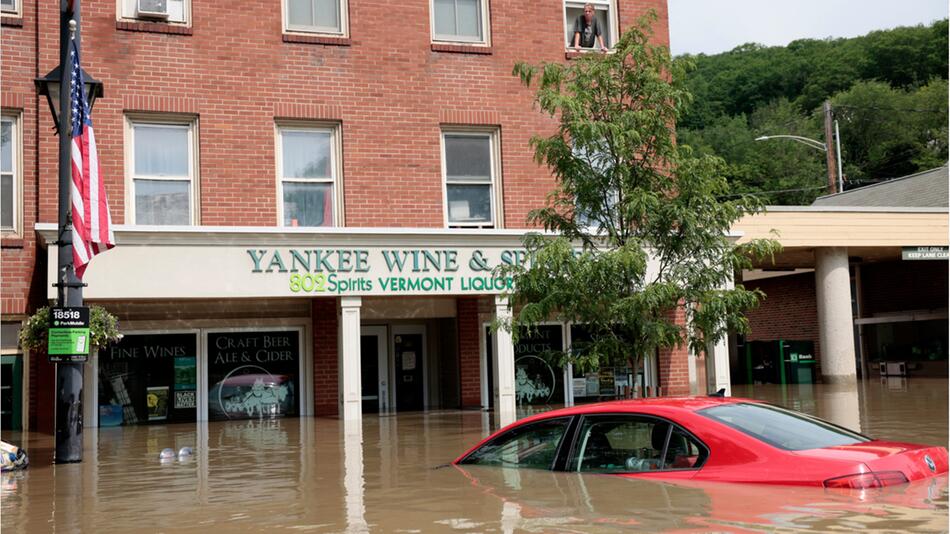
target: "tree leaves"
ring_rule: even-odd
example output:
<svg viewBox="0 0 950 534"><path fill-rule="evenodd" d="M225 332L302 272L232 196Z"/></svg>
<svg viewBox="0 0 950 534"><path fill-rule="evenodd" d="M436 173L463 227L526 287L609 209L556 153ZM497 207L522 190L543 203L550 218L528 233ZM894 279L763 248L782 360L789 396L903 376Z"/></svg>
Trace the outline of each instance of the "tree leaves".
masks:
<svg viewBox="0 0 950 534"><path fill-rule="evenodd" d="M531 212L528 220L554 234L531 233L523 241L531 260L528 266L505 266L498 269L500 276L514 276L516 289L509 295L518 312L506 326L516 336L551 318L583 325L591 338L560 354L561 363L571 362L582 369L608 365L639 366L640 357L660 349L687 344L696 351L721 338L730 327L741 331L747 326L741 312L756 304L761 294L738 287L729 289L734 270L751 261L743 254L768 255L777 250L776 242L762 240L737 248L728 236L731 225L745 214L761 210L761 204L750 195L723 199L728 190L723 160L675 144L673 127L692 97L682 84L685 62L674 63L666 49L650 44L654 14L641 19L619 39L613 54L587 54L568 64L516 65L514 72L527 87L537 83L535 102L540 112L556 117L560 126L554 135L531 138L537 161L551 168L558 188L549 195L547 205ZM677 324L673 316L681 305L690 310L688 324Z"/></svg>

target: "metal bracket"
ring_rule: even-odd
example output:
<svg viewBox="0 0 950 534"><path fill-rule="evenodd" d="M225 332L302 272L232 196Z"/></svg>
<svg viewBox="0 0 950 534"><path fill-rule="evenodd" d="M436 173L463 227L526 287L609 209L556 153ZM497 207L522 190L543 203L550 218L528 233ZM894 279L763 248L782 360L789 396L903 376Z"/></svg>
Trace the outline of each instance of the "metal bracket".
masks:
<svg viewBox="0 0 950 534"><path fill-rule="evenodd" d="M88 285L87 283L79 282L74 283L70 282L65 283L58 282L50 285L53 287L59 288L63 287L72 288L78 288L87 287Z"/></svg>

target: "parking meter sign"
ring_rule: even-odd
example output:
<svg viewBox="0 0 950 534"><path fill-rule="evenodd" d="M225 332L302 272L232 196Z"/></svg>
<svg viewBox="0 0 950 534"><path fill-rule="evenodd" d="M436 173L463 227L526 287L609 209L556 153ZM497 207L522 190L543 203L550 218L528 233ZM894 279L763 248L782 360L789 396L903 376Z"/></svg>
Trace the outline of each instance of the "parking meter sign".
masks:
<svg viewBox="0 0 950 534"><path fill-rule="evenodd" d="M48 332L48 358L51 363L71 363L87 361L89 350L90 340L89 307L56 307L51 310Z"/></svg>

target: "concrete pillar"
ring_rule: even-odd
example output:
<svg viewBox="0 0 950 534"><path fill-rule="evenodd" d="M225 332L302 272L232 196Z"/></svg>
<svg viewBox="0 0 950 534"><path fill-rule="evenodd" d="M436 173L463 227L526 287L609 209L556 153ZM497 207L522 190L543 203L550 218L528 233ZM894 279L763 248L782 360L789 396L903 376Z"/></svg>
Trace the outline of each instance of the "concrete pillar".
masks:
<svg viewBox="0 0 950 534"><path fill-rule="evenodd" d="M829 421L858 433L862 433L860 399L856 382L855 384L838 384L825 387L822 391L822 398L819 406L824 408L820 416Z"/></svg>
<svg viewBox="0 0 950 534"><path fill-rule="evenodd" d="M91 350L89 359L83 366L83 382L84 384L82 400L83 408L83 426L87 428L93 428L98 427L98 379L99 355L98 350Z"/></svg>
<svg viewBox="0 0 950 534"><path fill-rule="evenodd" d="M358 420L344 420L343 424L344 436L343 450L344 464L344 487L345 495L344 502L347 526L345 532L350 533L359 533L370 532L365 517L365 487L362 430L362 422Z"/></svg>
<svg viewBox="0 0 950 534"><path fill-rule="evenodd" d="M344 421L361 420L362 393L361 388L361 349L360 340L361 330L360 319L361 297L341 297L340 301L341 317L340 323L339 380L341 409L340 416Z"/></svg>
<svg viewBox="0 0 950 534"><path fill-rule="evenodd" d="M728 341L728 337L724 336L719 342L712 346L708 354L706 362L707 366L707 380L709 393L713 393L717 392L721 389L725 389L725 396L731 396L731 382Z"/></svg>
<svg viewBox="0 0 950 534"><path fill-rule="evenodd" d="M841 247L817 248L815 252L816 268L816 290L821 356L821 370L823 382L831 384L856 384L856 373L850 281L847 248Z"/></svg>
<svg viewBox="0 0 950 534"><path fill-rule="evenodd" d="M493 354L494 359L493 364L494 407L497 422L500 427L514 422L516 418L514 348L511 333L503 328L499 328L493 337L494 341ZM507 299L498 295L495 299L495 317L501 321L508 321L511 317L511 312Z"/></svg>
<svg viewBox="0 0 950 534"><path fill-rule="evenodd" d="M729 352L729 334L725 334L719 342L711 346L707 353L707 386L710 393L715 393L721 389L725 389L725 396L731 396L731 382ZM734 281L730 278L722 289L729 290L734 289Z"/></svg>

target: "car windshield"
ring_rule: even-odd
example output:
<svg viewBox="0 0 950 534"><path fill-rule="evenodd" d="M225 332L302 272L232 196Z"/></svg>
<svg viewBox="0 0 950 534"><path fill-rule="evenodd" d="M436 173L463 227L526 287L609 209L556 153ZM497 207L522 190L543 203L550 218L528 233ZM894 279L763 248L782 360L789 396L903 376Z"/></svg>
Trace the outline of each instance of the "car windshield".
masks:
<svg viewBox="0 0 950 534"><path fill-rule="evenodd" d="M698 411L699 414L729 426L768 444L786 450L808 450L866 442L871 439L859 434L816 418L767 404L735 403L708 408Z"/></svg>

